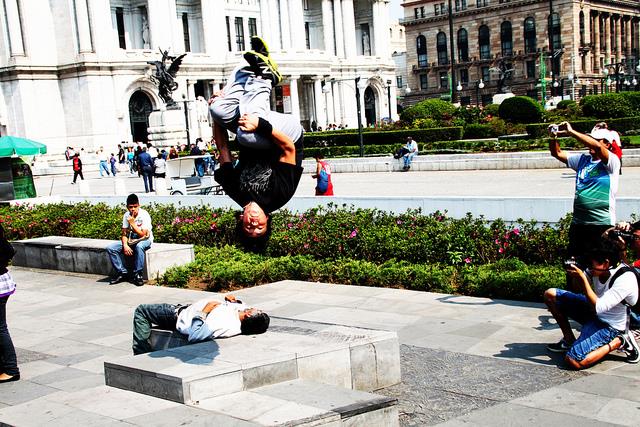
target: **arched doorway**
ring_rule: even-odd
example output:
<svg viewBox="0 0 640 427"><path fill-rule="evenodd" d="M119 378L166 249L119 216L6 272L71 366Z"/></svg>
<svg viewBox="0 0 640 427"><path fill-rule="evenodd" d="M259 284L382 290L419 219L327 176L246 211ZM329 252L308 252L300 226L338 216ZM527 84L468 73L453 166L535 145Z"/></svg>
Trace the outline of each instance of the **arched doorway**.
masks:
<svg viewBox="0 0 640 427"><path fill-rule="evenodd" d="M147 130L148 126L148 118L152 110L152 103L148 96L142 90L138 90L132 94L129 103L129 109L131 132L133 142L140 141L147 141L148 134Z"/></svg>
<svg viewBox="0 0 640 427"><path fill-rule="evenodd" d="M376 118L375 95L371 87L366 87L364 94L364 99L365 113L366 125L369 126L376 123Z"/></svg>

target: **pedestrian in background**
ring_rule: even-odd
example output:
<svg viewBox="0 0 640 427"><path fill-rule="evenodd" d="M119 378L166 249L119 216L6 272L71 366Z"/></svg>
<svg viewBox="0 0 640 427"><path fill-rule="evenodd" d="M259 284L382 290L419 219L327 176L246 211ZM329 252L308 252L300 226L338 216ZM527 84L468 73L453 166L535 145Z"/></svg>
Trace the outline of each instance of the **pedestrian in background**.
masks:
<svg viewBox="0 0 640 427"><path fill-rule="evenodd" d="M109 161L112 175L115 177L117 172L117 168L116 163L117 165L117 160L113 153L111 153L111 156Z"/></svg>
<svg viewBox="0 0 640 427"><path fill-rule="evenodd" d="M329 163L325 161L323 155L318 152L314 157L316 161L316 173L311 176L317 180L317 184L315 188L316 193L314 194L317 196L333 196L333 186L331 178L331 171Z"/></svg>
<svg viewBox="0 0 640 427"><path fill-rule="evenodd" d="M75 153L72 159L72 166L74 174L72 184L76 184L77 177L80 176L81 180L85 180L84 179L82 171L82 161L81 161L79 153Z"/></svg>
<svg viewBox="0 0 640 427"><path fill-rule="evenodd" d="M154 163L153 159L147 151L146 147L142 147L142 152L138 156L139 170L144 182L145 190L146 193L154 191L153 186Z"/></svg>
<svg viewBox="0 0 640 427"><path fill-rule="evenodd" d="M20 373L17 364L17 359L14 346L8 328L6 318L6 306L10 295L14 293L16 289L16 285L11 276L7 268L8 264L16 252L11 245L6 239L4 229L0 223L0 383L12 382L20 379Z"/></svg>
<svg viewBox="0 0 640 427"><path fill-rule="evenodd" d="M134 153L132 148L130 146L127 150L127 160L129 167L130 174L133 174L135 170Z"/></svg>
<svg viewBox="0 0 640 427"><path fill-rule="evenodd" d="M101 146L100 149L97 154L99 162L99 172L101 177L104 177L103 171L108 176L110 175L109 168L108 164L109 160L108 156L104 150Z"/></svg>
<svg viewBox="0 0 640 427"><path fill-rule="evenodd" d="M161 152L154 160L154 174L156 178L165 178L166 176L166 161L163 156Z"/></svg>
<svg viewBox="0 0 640 427"><path fill-rule="evenodd" d="M404 148L408 151L403 156L403 163L404 161L403 171L407 171L410 169L413 158L417 155L418 151L418 146L416 142L411 137L407 137L407 141Z"/></svg>

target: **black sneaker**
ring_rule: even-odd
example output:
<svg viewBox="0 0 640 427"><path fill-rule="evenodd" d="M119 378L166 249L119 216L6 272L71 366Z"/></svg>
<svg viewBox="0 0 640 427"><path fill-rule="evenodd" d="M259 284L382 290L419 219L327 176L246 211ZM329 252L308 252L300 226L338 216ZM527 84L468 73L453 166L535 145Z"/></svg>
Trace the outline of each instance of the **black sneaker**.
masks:
<svg viewBox="0 0 640 427"><path fill-rule="evenodd" d="M256 75L272 81L272 86L276 86L282 79L282 77L278 70L277 64L269 57L253 51L247 51L244 55L245 60L249 63L251 69Z"/></svg>
<svg viewBox="0 0 640 427"><path fill-rule="evenodd" d="M552 352L557 353L566 353L570 348L570 347L563 338L559 342L547 345L547 349Z"/></svg>
<svg viewBox="0 0 640 427"><path fill-rule="evenodd" d="M622 342L621 349L627 353L627 362L632 363L638 363L640 360L640 349L634 337L633 333L629 332L619 336Z"/></svg>
<svg viewBox="0 0 640 427"><path fill-rule="evenodd" d="M257 36L252 36L250 42L251 47L252 51L268 57L269 53L268 47L265 41L261 38Z"/></svg>
<svg viewBox="0 0 640 427"><path fill-rule="evenodd" d="M109 284L110 285L114 285L127 280L126 274L122 273L118 273L110 279Z"/></svg>
<svg viewBox="0 0 640 427"><path fill-rule="evenodd" d="M132 283L136 286L143 286L144 284L144 282L141 274L139 273L135 273L132 279Z"/></svg>

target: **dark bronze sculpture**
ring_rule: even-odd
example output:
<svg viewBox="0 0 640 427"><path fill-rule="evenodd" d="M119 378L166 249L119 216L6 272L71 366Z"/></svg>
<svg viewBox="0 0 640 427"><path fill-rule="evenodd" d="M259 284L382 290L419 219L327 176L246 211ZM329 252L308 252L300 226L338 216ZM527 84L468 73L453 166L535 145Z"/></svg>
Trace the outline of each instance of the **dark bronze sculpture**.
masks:
<svg viewBox="0 0 640 427"><path fill-rule="evenodd" d="M510 87L506 85L507 81L511 79L512 74L514 70L513 68L508 68L508 66L503 59L500 59L497 67L490 68L492 70L498 72L499 76L498 84L497 85L498 93L510 93Z"/></svg>
<svg viewBox="0 0 640 427"><path fill-rule="evenodd" d="M160 97L165 103L168 108L177 108L177 104L172 98L171 93L178 88L178 84L175 80L176 74L186 53L176 57L170 56L168 50L163 51L160 49L163 58L159 61L148 61L147 63L156 67L155 71L150 77L151 81L158 86L158 93ZM172 61L168 69L166 67L166 61Z"/></svg>

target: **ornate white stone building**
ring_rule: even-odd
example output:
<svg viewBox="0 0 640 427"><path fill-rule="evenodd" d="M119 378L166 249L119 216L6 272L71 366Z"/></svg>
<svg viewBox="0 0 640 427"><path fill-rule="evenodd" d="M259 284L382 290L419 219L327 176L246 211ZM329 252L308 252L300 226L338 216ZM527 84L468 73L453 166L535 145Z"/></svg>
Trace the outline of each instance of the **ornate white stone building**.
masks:
<svg viewBox="0 0 640 427"><path fill-rule="evenodd" d="M313 124L324 128L331 123L357 127L356 90L355 79L359 76L362 124L369 124L389 115L396 119L396 92L394 64L391 58L388 0L3 0L0 5L0 133L26 137L46 143L51 153L60 153L67 145L91 150L99 146L113 147L121 141L133 141L146 139L149 113L163 107L156 88L149 79L150 65L146 62L160 59L158 48L169 49L172 54L187 53L177 77L179 87L172 97L183 107L187 106L192 139L201 134L207 138L210 134L196 101L199 96L207 98L213 90L224 84L227 75L239 63L252 35L262 35L267 41L284 77L284 82L273 91L272 108L297 116L307 129Z"/></svg>

